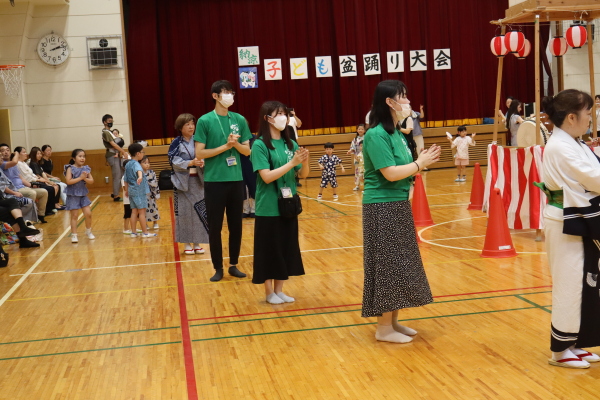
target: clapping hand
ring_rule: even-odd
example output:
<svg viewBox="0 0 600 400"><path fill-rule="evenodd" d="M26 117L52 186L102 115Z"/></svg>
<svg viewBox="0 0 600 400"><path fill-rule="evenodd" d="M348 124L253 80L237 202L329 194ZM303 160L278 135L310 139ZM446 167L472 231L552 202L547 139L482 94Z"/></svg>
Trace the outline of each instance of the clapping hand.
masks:
<svg viewBox="0 0 600 400"><path fill-rule="evenodd" d="M417 162L421 169L427 167L432 164L438 161L441 154L441 147L433 144L430 148L422 151L418 157Z"/></svg>
<svg viewBox="0 0 600 400"><path fill-rule="evenodd" d="M233 146L237 143L239 138L240 138L240 135L237 135L232 133L232 134L229 135L227 142L227 146L230 148L235 147Z"/></svg>
<svg viewBox="0 0 600 400"><path fill-rule="evenodd" d="M302 163L307 160L309 155L309 151L307 149L303 148L299 148L295 153L293 158L292 161L294 165L295 166L296 166Z"/></svg>

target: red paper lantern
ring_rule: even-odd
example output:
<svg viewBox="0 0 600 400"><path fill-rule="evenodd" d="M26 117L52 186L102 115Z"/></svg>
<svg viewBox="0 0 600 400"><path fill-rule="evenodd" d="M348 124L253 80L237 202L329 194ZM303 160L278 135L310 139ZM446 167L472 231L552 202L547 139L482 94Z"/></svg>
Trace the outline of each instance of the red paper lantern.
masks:
<svg viewBox="0 0 600 400"><path fill-rule="evenodd" d="M579 48L586 44L587 40L587 32L585 27L581 25L576 25L567 29L565 38L569 46L575 48Z"/></svg>
<svg viewBox="0 0 600 400"><path fill-rule="evenodd" d="M505 46L507 47L508 51L512 53L516 53L521 50L524 46L525 42L525 38L523 32L512 31L507 33L506 33L504 41L505 41Z"/></svg>
<svg viewBox="0 0 600 400"><path fill-rule="evenodd" d="M554 56L559 57L563 56L566 52L567 52L568 48L567 42L565 38L561 36L550 39L548 46L550 51Z"/></svg>
<svg viewBox="0 0 600 400"><path fill-rule="evenodd" d="M531 49L531 45L529 40L525 39L525 42L523 48L516 53L514 53L518 60L519 59L525 59L530 53Z"/></svg>
<svg viewBox="0 0 600 400"><path fill-rule="evenodd" d="M505 45L504 40L504 36L502 35L500 36L496 36L491 40L490 47L493 54L498 57L504 57L508 52L508 50Z"/></svg>

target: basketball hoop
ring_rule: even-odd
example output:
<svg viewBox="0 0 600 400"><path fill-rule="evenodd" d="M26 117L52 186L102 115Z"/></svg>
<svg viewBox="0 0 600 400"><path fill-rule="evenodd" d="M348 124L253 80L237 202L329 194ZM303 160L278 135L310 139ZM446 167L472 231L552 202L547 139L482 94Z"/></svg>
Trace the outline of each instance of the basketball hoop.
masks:
<svg viewBox="0 0 600 400"><path fill-rule="evenodd" d="M12 98L18 98L24 69L25 65L0 65L0 77L4 83L5 87L5 91L6 95Z"/></svg>

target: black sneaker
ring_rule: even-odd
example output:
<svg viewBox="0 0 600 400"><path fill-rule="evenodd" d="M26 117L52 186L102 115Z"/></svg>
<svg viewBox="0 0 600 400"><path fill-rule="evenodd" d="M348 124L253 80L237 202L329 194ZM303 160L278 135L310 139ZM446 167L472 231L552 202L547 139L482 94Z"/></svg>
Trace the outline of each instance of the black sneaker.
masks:
<svg viewBox="0 0 600 400"><path fill-rule="evenodd" d="M19 238L29 236L36 235L40 233L40 231L39 230L28 227L24 229L21 229L18 233L17 231L17 235Z"/></svg>
<svg viewBox="0 0 600 400"><path fill-rule="evenodd" d="M25 237L19 239L19 248L33 248L40 247L40 244L38 243L33 242L29 240Z"/></svg>
<svg viewBox="0 0 600 400"><path fill-rule="evenodd" d="M114 197L113 200L114 202L118 202L122 200L121 199L118 195L117 197Z"/></svg>
<svg viewBox="0 0 600 400"><path fill-rule="evenodd" d="M44 216L42 216L38 215L38 220L42 223L47 223L47 220L46 222Z"/></svg>

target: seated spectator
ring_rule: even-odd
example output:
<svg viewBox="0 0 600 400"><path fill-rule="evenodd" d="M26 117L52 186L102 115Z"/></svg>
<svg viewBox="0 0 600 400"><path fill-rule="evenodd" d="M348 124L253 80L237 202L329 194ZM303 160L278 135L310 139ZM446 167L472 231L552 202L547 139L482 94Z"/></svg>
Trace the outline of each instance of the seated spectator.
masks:
<svg viewBox="0 0 600 400"><path fill-rule="evenodd" d="M42 159L39 163L45 173L47 178L56 183L61 187L61 200L63 204L66 204L66 183L62 182L60 177L52 176L53 168L53 163L51 159L52 153L52 147L46 144L42 146Z"/></svg>
<svg viewBox="0 0 600 400"><path fill-rule="evenodd" d="M38 221L38 214L35 202L28 198L23 196L16 188L7 176L0 170L0 194L5 198L11 198L15 199L18 203L24 218L31 221Z"/></svg>
<svg viewBox="0 0 600 400"><path fill-rule="evenodd" d="M48 213L46 210L48 198L48 192L43 189L39 189L31 188L31 184L22 180L17 166L20 155L16 152L11 154L10 149L7 144L0 144L0 154L2 157L2 163L0 167L19 193L28 198L34 201L38 200L38 217L37 219L43 223L45 222L45 216L55 214L52 212Z"/></svg>
<svg viewBox="0 0 600 400"><path fill-rule="evenodd" d="M36 147L32 147L29 156L29 166L28 166L35 176L37 182L41 182L53 187L55 191L55 201L54 208L58 210L63 210L67 207L59 205L59 200L61 196L64 189L61 184L62 183L66 189L66 184L59 182L52 181L46 174L43 169L40 163L42 159L42 152L40 148ZM20 167L22 174L29 173L24 166L22 170ZM18 165L22 164L20 161Z"/></svg>

